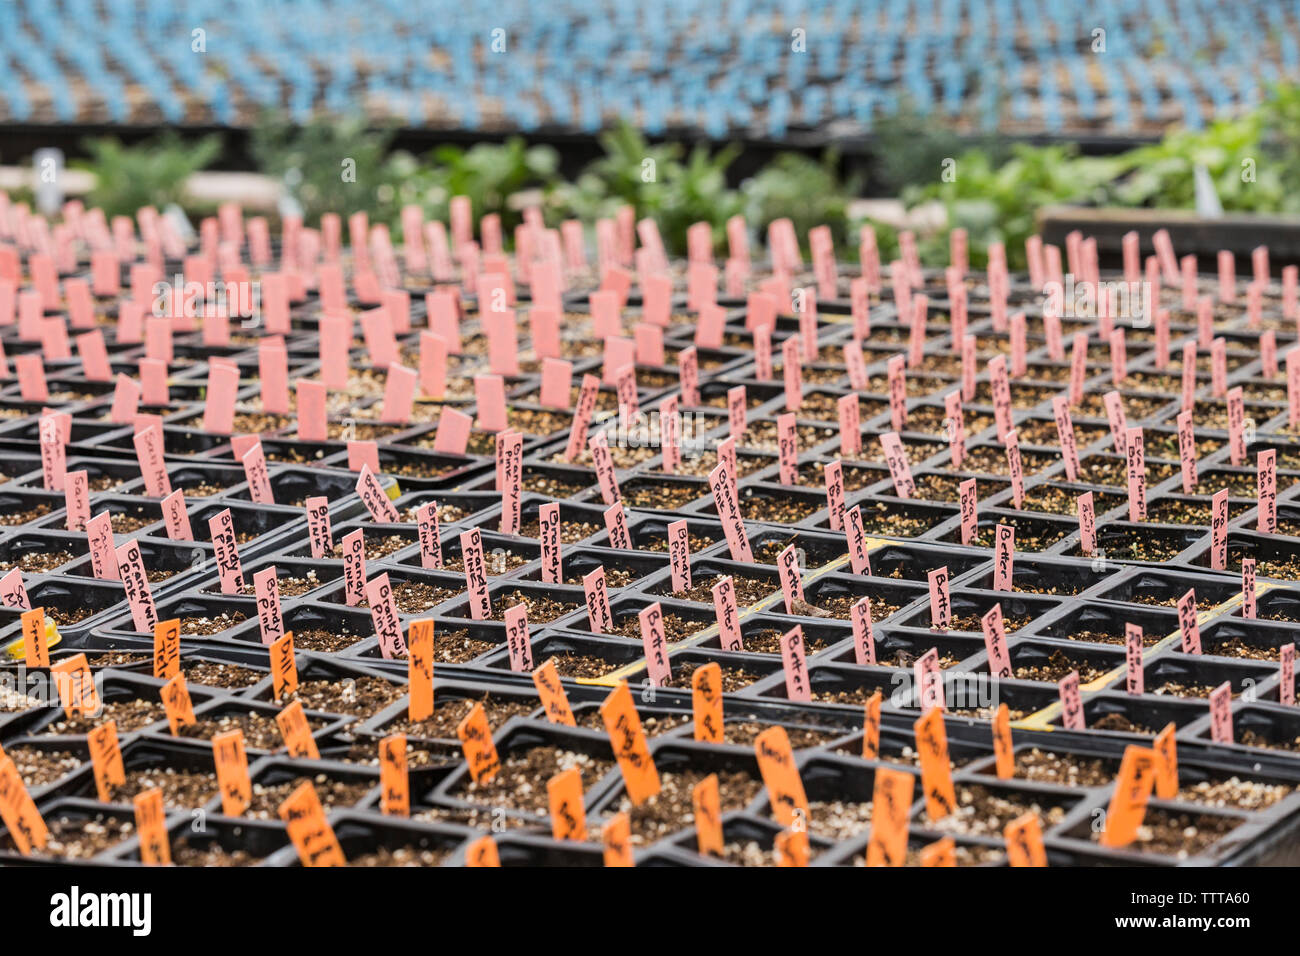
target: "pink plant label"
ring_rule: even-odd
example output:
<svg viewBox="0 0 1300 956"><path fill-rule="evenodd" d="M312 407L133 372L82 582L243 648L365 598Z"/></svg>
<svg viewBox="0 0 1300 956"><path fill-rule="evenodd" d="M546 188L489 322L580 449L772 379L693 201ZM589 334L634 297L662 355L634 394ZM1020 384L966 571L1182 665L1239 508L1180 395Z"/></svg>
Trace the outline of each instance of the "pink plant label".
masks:
<svg viewBox="0 0 1300 956"><path fill-rule="evenodd" d="M400 516L385 490L369 467L363 464L355 489L373 520L379 523L396 523L400 521Z"/></svg>
<svg viewBox="0 0 1300 956"><path fill-rule="evenodd" d="M997 525L995 535L995 554L993 574L993 584L994 590L1011 592L1013 572L1015 543L1015 527L1010 525Z"/></svg>
<svg viewBox="0 0 1300 956"><path fill-rule="evenodd" d="M561 518L559 502L550 502L539 507L539 534L542 566L541 571L542 580L546 583L558 584L563 582L562 567Z"/></svg>
<svg viewBox="0 0 1300 956"><path fill-rule="evenodd" d="M931 629L948 630L951 623L951 602L949 594L949 573L946 566L933 569L928 572L930 607Z"/></svg>
<svg viewBox="0 0 1300 956"><path fill-rule="evenodd" d="M229 435L233 427L234 407L240 372L237 367L224 365L212 365L209 370L205 402L204 429L218 434Z"/></svg>
<svg viewBox="0 0 1300 956"><path fill-rule="evenodd" d="M811 690L806 659L806 654L801 624L796 626L782 636L781 643L783 665L787 698L792 701L811 702Z"/></svg>
<svg viewBox="0 0 1300 956"><path fill-rule="evenodd" d="M83 373L88 380L108 382L112 379L111 368L103 335L100 330L96 329L77 336L76 340L78 353L81 359Z"/></svg>
<svg viewBox="0 0 1300 956"><path fill-rule="evenodd" d="M1078 496L1077 501L1077 508L1080 532L1080 549L1082 554L1086 556L1092 554L1096 549L1095 510L1093 492L1087 492Z"/></svg>
<svg viewBox="0 0 1300 956"><path fill-rule="evenodd" d="M1211 737L1214 743L1233 745L1235 741L1231 708L1232 686L1230 681L1224 681L1209 694L1209 703L1211 718Z"/></svg>
<svg viewBox="0 0 1300 956"><path fill-rule="evenodd" d="M654 687L665 686L671 679L671 675L662 607L658 601L637 612L647 665L647 673L651 683Z"/></svg>
<svg viewBox="0 0 1300 956"><path fill-rule="evenodd" d="M167 537L171 540L193 540L193 534L188 516L183 490L178 488L162 499L161 506Z"/></svg>
<svg viewBox="0 0 1300 956"><path fill-rule="evenodd" d="M103 580L119 580L114 540L111 523L111 516L107 511L88 519L85 525L92 565L92 572L95 578Z"/></svg>
<svg viewBox="0 0 1300 956"><path fill-rule="evenodd" d="M841 454L851 457L860 454L862 439L859 398L856 394L852 393L837 398L837 410L840 427L840 446Z"/></svg>
<svg viewBox="0 0 1300 956"><path fill-rule="evenodd" d="M843 345L843 353L851 387L855 391L862 391L868 389L868 380L864 355L860 343L855 341Z"/></svg>
<svg viewBox="0 0 1300 956"><path fill-rule="evenodd" d="M1025 488L1023 466L1017 432L1013 429L1005 434L1003 439L1005 446L1005 453L1008 464L1008 474L1011 485L1014 505L1019 510L1023 505Z"/></svg>
<svg viewBox="0 0 1300 956"><path fill-rule="evenodd" d="M377 441L371 440L349 440L347 444L348 466L349 471L359 472L363 466L368 466L372 472L379 473L380 469Z"/></svg>
<svg viewBox="0 0 1300 956"><path fill-rule="evenodd" d="M965 457L965 433L960 390L955 390L945 394L945 421L953 467L960 468Z"/></svg>
<svg viewBox="0 0 1300 956"><path fill-rule="evenodd" d="M796 417L792 412L779 415L777 421L779 469L780 482L785 485L795 485L798 479L798 451L796 435Z"/></svg>
<svg viewBox="0 0 1300 956"><path fill-rule="evenodd" d="M1194 589L1189 589L1177 603L1177 609L1181 641L1181 648L1184 653L1200 655L1202 652L1199 629L1197 604Z"/></svg>
<svg viewBox="0 0 1300 956"><path fill-rule="evenodd" d="M1126 456L1127 423L1121 395L1118 391L1112 391L1105 394L1103 399L1112 435L1115 452L1122 456Z"/></svg>
<svg viewBox="0 0 1300 956"><path fill-rule="evenodd" d="M1084 383L1086 376L1087 352L1087 334L1080 332L1074 335L1072 339L1070 384L1069 399L1071 405L1077 405L1082 402L1084 393Z"/></svg>
<svg viewBox="0 0 1300 956"><path fill-rule="evenodd" d="M596 376L588 374L583 377L576 409L564 457L566 461L574 461L588 442L588 429L596 404L601 381Z"/></svg>
<svg viewBox="0 0 1300 956"><path fill-rule="evenodd" d="M521 603L507 608L503 615L511 670L517 672L532 672L534 665L530 634L527 616L527 604Z"/></svg>
<svg viewBox="0 0 1300 956"><path fill-rule="evenodd" d="M1071 730L1086 730L1084 714L1080 690L1079 672L1075 670L1058 682L1058 692L1061 705L1062 723L1065 728Z"/></svg>
<svg viewBox="0 0 1300 956"><path fill-rule="evenodd" d="M856 663L860 666L876 666L875 644L871 616L870 597L864 597L853 605L850 612L853 630Z"/></svg>
<svg viewBox="0 0 1300 956"><path fill-rule="evenodd" d="M614 463L608 444L608 434L601 430L589 439L588 445L592 455L594 469L596 471L602 499L607 506L621 501Z"/></svg>
<svg viewBox="0 0 1300 956"><path fill-rule="evenodd" d="M1126 622L1125 629L1127 692L1133 695L1141 695L1144 691L1144 673L1143 668L1144 636L1142 626Z"/></svg>
<svg viewBox="0 0 1300 956"><path fill-rule="evenodd" d="M681 594L691 588L689 527L686 518L668 523L666 530L671 569L673 594Z"/></svg>
<svg viewBox="0 0 1300 956"><path fill-rule="evenodd" d="M660 442L663 471L668 475L676 472L681 463L679 399L676 395L663 399L659 404Z"/></svg>
<svg viewBox="0 0 1300 956"><path fill-rule="evenodd" d="M1257 484L1258 496L1257 529L1260 533L1273 534L1277 529L1277 486L1276 449L1270 448L1259 453L1257 457Z"/></svg>
<svg viewBox="0 0 1300 956"><path fill-rule="evenodd" d="M771 328L767 326L761 326L753 331L754 350L755 376L759 381L771 381L773 377L773 360L771 338Z"/></svg>
<svg viewBox="0 0 1300 956"><path fill-rule="evenodd" d="M38 425L39 446L42 465L43 487L47 490L60 491L64 490L66 477L66 452L60 419L54 415L43 415L40 419Z"/></svg>
<svg viewBox="0 0 1300 956"><path fill-rule="evenodd" d="M907 418L906 399L907 395L905 373L904 357L896 355L890 358L887 363L887 383L891 415L891 425L894 431L901 431L905 426Z"/></svg>
<svg viewBox="0 0 1300 956"><path fill-rule="evenodd" d="M414 398L419 378L418 372L394 362L387 366L388 371L383 400L381 418L382 422L405 425L410 421Z"/></svg>
<svg viewBox="0 0 1300 956"><path fill-rule="evenodd" d="M327 438L327 387L322 383L300 379L296 384L297 398L297 440L308 442L324 442Z"/></svg>
<svg viewBox="0 0 1300 956"><path fill-rule="evenodd" d="M250 498L256 503L267 504L275 503L265 454L260 441L254 443L252 448L242 455L241 459L249 489Z"/></svg>
<svg viewBox="0 0 1300 956"><path fill-rule="evenodd" d="M140 633L153 634L158 619L141 550L137 541L131 540L116 549L116 559L119 577L130 609L135 630Z"/></svg>
<svg viewBox="0 0 1300 956"><path fill-rule="evenodd" d="M914 678L918 691L918 703L923 715L933 709L946 710L944 687L937 648L931 648L917 659L913 666Z"/></svg>
<svg viewBox="0 0 1300 956"><path fill-rule="evenodd" d="M264 645L269 645L282 638L285 634L277 572L273 565L253 574L260 633Z"/></svg>
<svg viewBox="0 0 1300 956"><path fill-rule="evenodd" d="M369 604L374 629L383 658L390 660L407 657L406 641L401 625L392 587L387 573L382 573L366 584L365 591L366 600Z"/></svg>
<svg viewBox="0 0 1300 956"><path fill-rule="evenodd" d="M1280 648L1280 667L1279 700L1282 705L1289 707L1295 705L1295 643L1288 643Z"/></svg>
<svg viewBox="0 0 1300 956"><path fill-rule="evenodd" d="M1279 371L1277 357L1276 333L1270 329L1261 334L1259 340L1261 359L1261 372L1265 378L1272 379L1276 377Z"/></svg>
<svg viewBox="0 0 1300 956"><path fill-rule="evenodd" d="M829 527L833 530L842 530L844 526L845 498L845 490L842 471L843 465L839 459L826 464L824 471L824 477L827 502Z"/></svg>
<svg viewBox="0 0 1300 956"><path fill-rule="evenodd" d="M802 370L799 352L800 348L798 339L792 336L784 341L782 345L783 377L785 401L785 408L788 412L797 410L802 405Z"/></svg>
<svg viewBox="0 0 1300 956"><path fill-rule="evenodd" d="M1193 407L1196 388L1197 354L1196 343L1189 342L1184 345L1182 361L1181 383L1182 387L1182 398L1181 407L1183 411L1190 411Z"/></svg>
<svg viewBox="0 0 1300 956"><path fill-rule="evenodd" d="M444 406L441 411L434 446L434 451L459 455L465 455L473 423L469 414Z"/></svg>
<svg viewBox="0 0 1300 956"><path fill-rule="evenodd" d="M31 609L30 601L22 577L21 569L13 568L2 577L0 577L0 605L6 608L23 611Z"/></svg>
<svg viewBox="0 0 1300 956"><path fill-rule="evenodd" d="M481 429L491 432L501 431L508 427L506 412L504 381L502 375L492 374L474 375L474 386L476 395L478 424Z"/></svg>
<svg viewBox="0 0 1300 956"><path fill-rule="evenodd" d="M544 358L542 365L542 378L540 394L540 403L546 407L566 410L570 407L573 364L569 361L556 358Z"/></svg>
<svg viewBox="0 0 1300 956"><path fill-rule="evenodd" d="M487 580L486 564L481 531L477 527L459 535L471 617L475 620L485 620L491 617L492 612Z"/></svg>
<svg viewBox="0 0 1300 956"><path fill-rule="evenodd" d="M313 559L318 560L332 556L334 546L332 536L328 499L323 496L315 496L305 499L305 507L308 523L309 548Z"/></svg>
<svg viewBox="0 0 1300 956"><path fill-rule="evenodd" d="M698 354L695 346L690 346L679 353L678 359L680 380L683 404L687 406L697 406L701 403L698 387Z"/></svg>
<svg viewBox="0 0 1300 956"><path fill-rule="evenodd" d="M851 568L854 574L871 574L868 546L860 506L856 505L845 513L846 540L848 547Z"/></svg>
<svg viewBox="0 0 1300 956"><path fill-rule="evenodd" d="M1245 557L1242 561L1242 572L1243 618L1250 619L1257 618L1256 570L1256 559Z"/></svg>
<svg viewBox="0 0 1300 956"><path fill-rule="evenodd" d="M512 431L503 435L498 435L498 444L501 473L500 480L502 491L502 514L499 527L502 534L518 535L521 521L523 437L521 433Z"/></svg>
<svg viewBox="0 0 1300 956"><path fill-rule="evenodd" d="M978 514L977 481L974 477L959 482L959 502L961 522L961 540L963 545L971 545L976 541L978 534Z"/></svg>
<svg viewBox="0 0 1300 956"><path fill-rule="evenodd" d="M965 335L961 341L962 389L961 389L963 401L973 401L976 395L977 355L976 340L974 335Z"/></svg>
<svg viewBox="0 0 1300 956"><path fill-rule="evenodd" d="M1145 520L1147 511L1146 504L1146 473L1143 432L1140 427L1126 429L1126 450L1129 520L1135 522Z"/></svg>
<svg viewBox="0 0 1300 956"><path fill-rule="evenodd" d="M1246 453L1244 399L1243 386L1236 386L1227 393L1227 407L1229 438L1229 458L1232 465L1242 465L1246 459Z"/></svg>
<svg viewBox="0 0 1300 956"><path fill-rule="evenodd" d="M999 355L988 361L988 369L992 401L998 433L1004 435L1012 429L1012 410L1010 386L1005 355Z"/></svg>
<svg viewBox="0 0 1300 956"><path fill-rule="evenodd" d="M1075 434L1066 397L1057 395L1051 401L1067 479L1074 482L1078 479L1079 463Z"/></svg>
<svg viewBox="0 0 1300 956"><path fill-rule="evenodd" d="M1225 395L1227 384L1226 339L1219 337L1213 340L1210 347L1211 355L1211 387L1212 393L1216 398Z"/></svg>
<svg viewBox="0 0 1300 956"><path fill-rule="evenodd" d="M440 526L437 501L423 504L417 511L417 524L421 555L421 567L427 569L439 569L443 567L440 533Z"/></svg>
<svg viewBox="0 0 1300 956"><path fill-rule="evenodd" d="M263 410L269 414L287 414L290 409L287 350L280 344L264 341L259 346L259 377Z"/></svg>
<svg viewBox="0 0 1300 956"><path fill-rule="evenodd" d="M632 550L633 548L623 505L620 501L607 508L603 515L609 541L611 547L622 550Z"/></svg>
<svg viewBox="0 0 1300 956"><path fill-rule="evenodd" d="M83 531L90 516L89 481L88 472L83 469L65 473L64 491L66 514L66 527L68 531L76 532Z"/></svg>
<svg viewBox="0 0 1300 956"><path fill-rule="evenodd" d="M897 432L889 432L879 436L896 493L902 498L911 498L916 490L902 441Z"/></svg>
<svg viewBox="0 0 1300 956"><path fill-rule="evenodd" d="M606 579L603 566L600 566L583 576L582 580L585 596L589 627L593 633L609 633L613 625L609 603Z"/></svg>
<svg viewBox="0 0 1300 956"><path fill-rule="evenodd" d="M753 557L740 509L736 489L736 483L725 463L721 463L709 473L709 482L717 513L722 523L732 560L752 563Z"/></svg>
<svg viewBox="0 0 1300 956"><path fill-rule="evenodd" d="M161 429L150 427L135 434L133 440L147 495L151 497L161 498L171 493L172 489L163 456Z"/></svg>
<svg viewBox="0 0 1300 956"><path fill-rule="evenodd" d="M995 605L981 617L981 624L989 666L990 674L999 679L1011 679L1013 674L1006 638L1005 623L1000 603Z"/></svg>
<svg viewBox="0 0 1300 956"><path fill-rule="evenodd" d="M928 307L928 297L922 294L914 297L913 301L912 316L909 332L909 345L907 357L907 367L916 368L921 364L924 352Z"/></svg>
<svg viewBox="0 0 1300 956"><path fill-rule="evenodd" d="M222 593L227 594L237 594L244 588L244 580L237 545L237 541L231 510L227 508L209 519L208 525Z"/></svg>
<svg viewBox="0 0 1300 956"><path fill-rule="evenodd" d="M746 389L744 385L739 385L728 389L727 396L729 435L738 440L743 436L747 426L747 408Z"/></svg>
<svg viewBox="0 0 1300 956"><path fill-rule="evenodd" d="M799 563L799 554L793 545L789 545L778 554L777 565L787 614L793 614L795 602L802 602L804 598L804 592Z"/></svg>
<svg viewBox="0 0 1300 956"><path fill-rule="evenodd" d="M1182 487L1185 494L1193 493L1198 484L1197 465L1197 454L1192 412L1186 411L1179 414L1176 420L1178 433Z"/></svg>
<svg viewBox="0 0 1300 956"><path fill-rule="evenodd" d="M719 634L720 647L724 650L733 651L743 651L743 646L734 581L730 575L718 580L711 588Z"/></svg>
<svg viewBox="0 0 1300 956"><path fill-rule="evenodd" d="M1225 570L1227 559L1227 531L1229 507L1229 489L1223 489L1212 496L1211 530L1212 534L1210 553L1210 560L1211 568L1217 570Z"/></svg>
<svg viewBox="0 0 1300 956"><path fill-rule="evenodd" d="M722 346L726 315L725 310L714 304L706 303L699 307L696 331L694 339L696 346L703 348L715 349Z"/></svg>

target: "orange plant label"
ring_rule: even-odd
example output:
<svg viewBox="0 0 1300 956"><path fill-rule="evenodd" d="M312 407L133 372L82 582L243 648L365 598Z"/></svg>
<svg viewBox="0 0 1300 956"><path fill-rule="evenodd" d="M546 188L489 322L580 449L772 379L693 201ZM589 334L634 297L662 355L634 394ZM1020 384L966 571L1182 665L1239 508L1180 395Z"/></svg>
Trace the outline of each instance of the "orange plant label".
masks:
<svg viewBox="0 0 1300 956"><path fill-rule="evenodd" d="M692 688L694 739L703 742L719 744L724 742L722 686L720 665L716 661L697 668L692 676Z"/></svg>
<svg viewBox="0 0 1300 956"><path fill-rule="evenodd" d="M575 767L555 775L547 782L547 787L553 838L558 840L586 841L587 832L581 771Z"/></svg>
<svg viewBox="0 0 1300 956"><path fill-rule="evenodd" d="M916 780L911 773L879 767L875 772L871 829L866 858L867 866L902 866L906 859L910 811Z"/></svg>
<svg viewBox="0 0 1300 956"><path fill-rule="evenodd" d="M269 651L273 682L273 698L277 702L294 693L298 689L299 681L294 650L293 631L288 631L270 645Z"/></svg>
<svg viewBox="0 0 1300 956"><path fill-rule="evenodd" d="M490 781L500 769L500 762L492 737L492 732L482 703L478 701L457 727L457 734L462 746L472 779L481 784Z"/></svg>
<svg viewBox="0 0 1300 956"><path fill-rule="evenodd" d="M134 796L133 804L135 820L140 839L139 850L142 863L149 865L167 865L171 863L171 855L165 820L166 814L162 788L154 788Z"/></svg>
<svg viewBox="0 0 1300 956"><path fill-rule="evenodd" d="M1047 856L1043 841L1041 827L1037 816L1031 812L1023 815L1007 824L1004 833L1009 865L1019 867L1047 867Z"/></svg>
<svg viewBox="0 0 1300 956"><path fill-rule="evenodd" d="M48 667L50 662L46 633L45 613L43 608L39 607L21 613L21 625L26 667L31 668Z"/></svg>
<svg viewBox="0 0 1300 956"><path fill-rule="evenodd" d="M466 850L466 867L500 867L499 851L495 840L489 835L485 835L468 846Z"/></svg>
<svg viewBox="0 0 1300 956"><path fill-rule="evenodd" d="M408 718L413 724L430 718L434 711L433 679L434 675L434 623L432 619L420 619L410 623L408 630Z"/></svg>
<svg viewBox="0 0 1300 956"><path fill-rule="evenodd" d="M660 779L654 764L628 684L624 680L607 697L599 708L610 738L612 747L619 764L629 798L638 806L660 791Z"/></svg>
<svg viewBox="0 0 1300 956"><path fill-rule="evenodd" d="M89 731L87 735L87 743L92 760L94 777L100 802L110 802L112 787L122 785L125 781L124 765L114 720L108 720Z"/></svg>
<svg viewBox="0 0 1300 956"><path fill-rule="evenodd" d="M381 775L381 810L386 815L410 817L410 793L407 758L407 742L405 734L394 734L382 739L379 745L379 755Z"/></svg>
<svg viewBox="0 0 1300 956"><path fill-rule="evenodd" d="M224 815L235 817L242 816L251 802L252 791L242 729L237 729L215 735L212 739L214 760Z"/></svg>
<svg viewBox="0 0 1300 956"><path fill-rule="evenodd" d="M297 851L304 867L340 867L346 865L346 860L333 830L326 818L325 813L312 782L306 781L279 805L278 812Z"/></svg>
<svg viewBox="0 0 1300 956"><path fill-rule="evenodd" d="M626 811L617 814L604 824L601 830L601 834L604 851L604 863L606 867L633 867L634 863L631 847L630 819Z"/></svg>
<svg viewBox="0 0 1300 956"><path fill-rule="evenodd" d="M576 726L576 721L553 659L549 660L534 671L532 676L546 716L550 722L568 726Z"/></svg>
<svg viewBox="0 0 1300 956"><path fill-rule="evenodd" d="M290 756L319 759L319 752L301 701L294 701L277 714L276 719Z"/></svg>
<svg viewBox="0 0 1300 956"><path fill-rule="evenodd" d="M809 811L808 803L786 730L779 725L770 727L755 738L755 750L761 774L768 791L770 804L774 818L782 827L791 828L797 821L806 825Z"/></svg>
<svg viewBox="0 0 1300 956"><path fill-rule="evenodd" d="M955 840L951 837L944 837L943 839L927 845L920 850L920 862L922 867L953 867L957 866Z"/></svg>
<svg viewBox="0 0 1300 956"><path fill-rule="evenodd" d="M1144 818L1147 804L1154 784L1157 759L1153 750L1136 746L1128 746L1125 751L1115 789L1108 807L1104 829L1099 840L1104 846L1118 847L1128 846L1135 838Z"/></svg>
<svg viewBox="0 0 1300 956"><path fill-rule="evenodd" d="M865 705L862 755L864 759L874 760L879 758L880 750L880 738L882 694L881 690L876 690L868 700Z"/></svg>
<svg viewBox="0 0 1300 956"><path fill-rule="evenodd" d="M956 797L951 774L951 767L942 712L934 708L915 723L915 733L922 773L922 783L926 800L927 814L931 820L938 820L952 813L956 806Z"/></svg>
<svg viewBox="0 0 1300 956"><path fill-rule="evenodd" d="M695 785L692 792L692 799L698 850L702 854L715 854L720 856L725 852L721 819L720 789L717 773L708 776Z"/></svg>
<svg viewBox="0 0 1300 956"><path fill-rule="evenodd" d="M1154 749L1157 756L1154 788L1159 799L1173 799L1178 795L1179 781L1176 740L1175 736L1177 728L1175 723L1171 722L1154 738Z"/></svg>
<svg viewBox="0 0 1300 956"><path fill-rule="evenodd" d="M161 688L160 693L168 719L171 735L178 736L181 727L192 725L196 720L188 688L183 674L178 673Z"/></svg>
<svg viewBox="0 0 1300 956"><path fill-rule="evenodd" d="M180 672L180 619L173 619L165 621L159 621L154 627L153 673L155 678L169 680Z"/></svg>
<svg viewBox="0 0 1300 956"><path fill-rule="evenodd" d="M1015 776L1015 760L1010 722L1009 709L1005 703L1001 703L996 711L993 722L993 740L995 755L997 777L1004 779L1009 779Z"/></svg>

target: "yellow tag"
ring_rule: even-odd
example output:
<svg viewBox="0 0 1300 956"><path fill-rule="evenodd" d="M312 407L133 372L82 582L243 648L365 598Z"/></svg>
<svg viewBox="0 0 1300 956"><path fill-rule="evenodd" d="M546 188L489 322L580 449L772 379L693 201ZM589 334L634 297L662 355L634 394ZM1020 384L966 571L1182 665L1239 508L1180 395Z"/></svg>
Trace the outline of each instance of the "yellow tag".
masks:
<svg viewBox="0 0 1300 956"><path fill-rule="evenodd" d="M47 649L54 647L62 640L54 620L47 614L45 622L46 645ZM25 659L25 648L23 639L19 638L7 645L4 650L5 655L14 660Z"/></svg>

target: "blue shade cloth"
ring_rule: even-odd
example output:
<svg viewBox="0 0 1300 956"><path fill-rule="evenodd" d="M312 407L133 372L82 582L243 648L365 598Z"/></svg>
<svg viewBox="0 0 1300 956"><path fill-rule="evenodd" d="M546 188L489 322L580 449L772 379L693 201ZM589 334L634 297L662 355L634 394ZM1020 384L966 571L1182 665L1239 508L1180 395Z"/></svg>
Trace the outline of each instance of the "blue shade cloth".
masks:
<svg viewBox="0 0 1300 956"><path fill-rule="evenodd" d="M1251 108L1278 79L1300 77L1300 5L1293 0L1115 0L1046 4L1038 0L548 0L502 0L482 5L450 0L8 0L0 5L0 121L248 125L266 108L287 110L294 119L361 112L408 126L490 131L546 129L590 133L627 118L651 133L699 131L711 137L867 134L880 117L911 111L976 131L997 129L1058 134L1156 132L1173 122L1195 127Z"/></svg>

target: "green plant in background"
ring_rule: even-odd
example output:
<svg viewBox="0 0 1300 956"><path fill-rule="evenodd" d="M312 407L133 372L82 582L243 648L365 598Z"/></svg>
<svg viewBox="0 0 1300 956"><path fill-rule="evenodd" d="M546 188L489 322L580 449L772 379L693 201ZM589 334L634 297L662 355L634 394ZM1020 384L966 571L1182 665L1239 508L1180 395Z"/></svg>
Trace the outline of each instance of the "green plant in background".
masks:
<svg viewBox="0 0 1300 956"><path fill-rule="evenodd" d="M88 204L102 208L107 216L134 215L139 208L150 205L160 209L172 203L182 203L187 179L194 173L205 168L216 159L222 147L221 137L213 134L196 141L185 141L173 131L167 132L129 147L116 138L89 139L83 144L90 156L90 160L76 165L94 172L97 182L85 198Z"/></svg>
<svg viewBox="0 0 1300 956"><path fill-rule="evenodd" d="M317 118L300 127L267 117L252 130L250 149L260 171L281 181L287 191L300 205L306 222L315 223L323 213L348 214L364 210L372 220L392 222L401 204L402 167L400 158L388 156L393 132L368 128L361 117L343 118Z"/></svg>
<svg viewBox="0 0 1300 956"><path fill-rule="evenodd" d="M959 226L967 229L972 264L983 265L988 243L1004 241L1010 268L1025 268L1024 242L1035 230L1035 218L1039 208L1053 203L1091 201L1104 195L1104 186L1125 168L1121 157L1080 157L1072 146L1040 146L1016 145L1010 159L998 166L982 149L971 150L956 157L951 180L906 190L904 197L908 205L938 199L947 209L950 228Z"/></svg>
<svg viewBox="0 0 1300 956"><path fill-rule="evenodd" d="M747 220L764 235L767 225L775 219L790 218L800 238L806 237L808 229L821 224L830 225L836 246L843 249L848 237L846 217L849 202L860 191L861 185L857 178L842 183L838 173L838 153L829 149L819 160L795 153L782 153L755 176L742 185L746 200Z"/></svg>
<svg viewBox="0 0 1300 956"><path fill-rule="evenodd" d="M467 149L451 145L439 147L432 151L422 186L424 197L410 200L422 202L427 214L445 218L450 197L456 195L469 196L476 217L492 212L501 215L503 230L508 238L522 218L520 211L509 203L510 198L531 189L546 190L556 181L560 157L554 148L547 146L528 146L521 137L511 137L502 144L479 143Z"/></svg>

